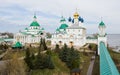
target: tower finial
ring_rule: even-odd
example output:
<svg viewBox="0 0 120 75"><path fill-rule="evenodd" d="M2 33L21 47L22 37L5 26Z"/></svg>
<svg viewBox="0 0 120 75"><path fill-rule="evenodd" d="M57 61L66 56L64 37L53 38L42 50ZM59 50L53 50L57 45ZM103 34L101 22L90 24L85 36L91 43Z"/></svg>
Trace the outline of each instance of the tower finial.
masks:
<svg viewBox="0 0 120 75"><path fill-rule="evenodd" d="M36 13L34 11L34 18L33 16L34 20L35 22L37 18L36 16Z"/></svg>
<svg viewBox="0 0 120 75"><path fill-rule="evenodd" d="M76 9L76 13L78 11L77 7Z"/></svg>
<svg viewBox="0 0 120 75"><path fill-rule="evenodd" d="M34 14L34 18L37 18L36 15L35 11Z"/></svg>
<svg viewBox="0 0 120 75"><path fill-rule="evenodd" d="M76 11L73 16L74 16L74 19L78 19L79 15L77 11L78 9L76 7Z"/></svg>

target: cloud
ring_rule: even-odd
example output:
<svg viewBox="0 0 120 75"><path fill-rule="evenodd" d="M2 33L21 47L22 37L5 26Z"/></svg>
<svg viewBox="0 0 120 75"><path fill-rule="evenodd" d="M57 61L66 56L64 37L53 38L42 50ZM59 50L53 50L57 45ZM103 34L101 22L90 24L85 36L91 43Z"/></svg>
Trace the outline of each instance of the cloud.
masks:
<svg viewBox="0 0 120 75"><path fill-rule="evenodd" d="M17 25L29 25L33 19L32 18L35 11L38 18L38 22L45 27L46 30L49 31L53 32L59 25L59 20L61 15L65 16L66 20L69 16L73 17L73 14L76 10L77 7L79 9L77 10L80 14L82 18L83 17L85 21L84 25L87 27L88 31L88 33L92 33L97 32L97 27L100 21L101 21L101 17L103 17L103 21L104 21L107 27L107 32L110 33L120 33L119 27L120 23L119 21L120 17L120 0L15 0L1 0L0 3L0 19L3 19ZM111 31L112 28L113 31ZM8 24L7 22L6 24ZM111 29L109 29L110 27Z"/></svg>

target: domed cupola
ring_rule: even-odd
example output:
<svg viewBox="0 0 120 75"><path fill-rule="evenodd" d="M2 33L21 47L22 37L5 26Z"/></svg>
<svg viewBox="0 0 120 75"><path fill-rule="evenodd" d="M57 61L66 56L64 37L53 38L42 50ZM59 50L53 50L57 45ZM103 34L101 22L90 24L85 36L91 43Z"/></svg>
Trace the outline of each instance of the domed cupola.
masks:
<svg viewBox="0 0 120 75"><path fill-rule="evenodd" d="M82 24L84 21L82 17L81 19L80 15L78 19Z"/></svg>
<svg viewBox="0 0 120 75"><path fill-rule="evenodd" d="M62 15L60 22L65 22L66 21L64 17Z"/></svg>
<svg viewBox="0 0 120 75"><path fill-rule="evenodd" d="M62 25L58 28L61 29L65 29L69 26L66 24L60 24Z"/></svg>
<svg viewBox="0 0 120 75"><path fill-rule="evenodd" d="M71 22L72 20L71 16L70 18L69 16L68 21Z"/></svg>
<svg viewBox="0 0 120 75"><path fill-rule="evenodd" d="M105 25L103 21L102 20L99 24L99 27L105 27Z"/></svg>
<svg viewBox="0 0 120 75"><path fill-rule="evenodd" d="M74 23L74 19L73 18L72 23Z"/></svg>
<svg viewBox="0 0 120 75"><path fill-rule="evenodd" d="M37 19L36 15L34 15L33 19L34 19L32 23L31 22L30 26L40 26L36 19Z"/></svg>
<svg viewBox="0 0 120 75"><path fill-rule="evenodd" d="M78 19L79 15L78 12L75 12L73 16L74 16L74 19Z"/></svg>

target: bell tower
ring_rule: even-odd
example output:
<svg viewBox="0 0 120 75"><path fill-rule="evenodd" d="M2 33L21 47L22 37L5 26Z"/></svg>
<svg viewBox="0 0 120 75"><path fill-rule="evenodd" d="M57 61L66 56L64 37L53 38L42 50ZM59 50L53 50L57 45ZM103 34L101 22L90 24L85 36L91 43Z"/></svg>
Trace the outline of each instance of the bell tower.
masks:
<svg viewBox="0 0 120 75"><path fill-rule="evenodd" d="M107 39L106 32L105 31L106 27L103 21L102 20L99 24L98 29L99 29L98 40L98 56L100 52L99 53L100 49L100 42L104 42L104 43L107 48Z"/></svg>

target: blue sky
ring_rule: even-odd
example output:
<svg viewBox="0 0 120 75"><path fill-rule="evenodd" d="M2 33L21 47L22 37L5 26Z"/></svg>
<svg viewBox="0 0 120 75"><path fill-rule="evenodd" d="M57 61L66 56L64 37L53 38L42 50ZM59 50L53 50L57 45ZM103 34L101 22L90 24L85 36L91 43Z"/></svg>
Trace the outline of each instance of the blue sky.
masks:
<svg viewBox="0 0 120 75"><path fill-rule="evenodd" d="M12 32L16 33L17 32L20 30L24 30L24 28L29 26L33 19L34 11L36 14L38 19L36 20L40 23L41 27L44 27L47 32L54 32L57 27L59 27L60 24L59 23L60 17L63 16L67 19L69 16L73 17L73 15L77 8L80 15L80 16L84 18L84 25L85 25L87 29L87 33L97 33L98 31L98 25L101 20L101 16L102 18L102 19L106 25L107 29L106 30L107 33L111 33L118 34L120 33L120 21L119 23L120 17L120 0L0 0L0 32L6 32L4 31Z"/></svg>

